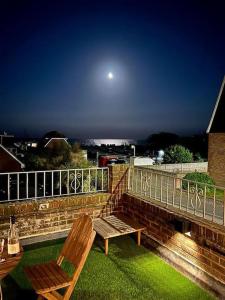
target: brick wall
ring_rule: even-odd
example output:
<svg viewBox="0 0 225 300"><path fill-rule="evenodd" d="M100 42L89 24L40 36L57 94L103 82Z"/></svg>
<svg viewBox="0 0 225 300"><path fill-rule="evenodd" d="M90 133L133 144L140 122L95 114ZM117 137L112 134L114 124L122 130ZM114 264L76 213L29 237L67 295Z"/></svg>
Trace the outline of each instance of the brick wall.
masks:
<svg viewBox="0 0 225 300"><path fill-rule="evenodd" d="M225 162L225 133L210 133L208 139L208 170L210 175L215 181L217 185L225 187L225 170L224 166Z"/></svg>
<svg viewBox="0 0 225 300"><path fill-rule="evenodd" d="M65 197L50 198L39 200L31 200L12 203L11 205L5 204L0 204L0 232L2 236L6 236L9 226L9 217L12 213L16 216L21 238L62 231L70 228L75 218L76 218L83 213L88 214L94 218L101 216L109 215L110 213L119 212L122 208L119 202L114 204L109 193L99 193L98 194L82 195L71 196Z"/></svg>
<svg viewBox="0 0 225 300"><path fill-rule="evenodd" d="M119 164L117 165L109 166L109 192L111 193L114 200L115 201L121 199L123 193L126 192L127 188L128 174L128 169L129 165L125 164Z"/></svg>
<svg viewBox="0 0 225 300"><path fill-rule="evenodd" d="M126 214L144 224L147 228L145 232L146 236L151 239L166 247L172 253L176 253L192 264L205 272L223 284L225 284L225 230L217 231L195 223L191 222L191 237L185 235L176 231L174 225L174 220L177 220L177 217L170 213L148 202L138 199L133 196L128 194L123 194L123 209Z"/></svg>

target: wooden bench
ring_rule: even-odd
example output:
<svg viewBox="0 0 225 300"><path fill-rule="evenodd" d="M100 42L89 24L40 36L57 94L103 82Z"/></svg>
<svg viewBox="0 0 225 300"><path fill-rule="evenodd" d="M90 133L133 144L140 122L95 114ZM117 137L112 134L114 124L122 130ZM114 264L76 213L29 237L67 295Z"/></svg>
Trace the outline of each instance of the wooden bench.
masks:
<svg viewBox="0 0 225 300"><path fill-rule="evenodd" d="M122 214L116 214L118 215L113 215L101 218L95 219L94 222L94 229L105 241L105 254L108 255L108 242L109 238L111 238L136 232L137 234L137 243L139 247L141 243L141 233L145 228L145 227L128 217Z"/></svg>

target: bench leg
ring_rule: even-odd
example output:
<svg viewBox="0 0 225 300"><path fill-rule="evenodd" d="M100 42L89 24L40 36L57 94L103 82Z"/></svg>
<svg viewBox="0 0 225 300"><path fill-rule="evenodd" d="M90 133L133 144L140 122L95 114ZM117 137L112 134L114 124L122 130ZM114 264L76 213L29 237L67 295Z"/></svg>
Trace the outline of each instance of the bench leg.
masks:
<svg viewBox="0 0 225 300"><path fill-rule="evenodd" d="M141 230L137 231L137 245L140 246L141 244L141 231L139 231Z"/></svg>
<svg viewBox="0 0 225 300"><path fill-rule="evenodd" d="M1 281L0 283L0 300L3 300L3 296L2 292Z"/></svg>
<svg viewBox="0 0 225 300"><path fill-rule="evenodd" d="M105 239L105 255L108 255L108 239Z"/></svg>

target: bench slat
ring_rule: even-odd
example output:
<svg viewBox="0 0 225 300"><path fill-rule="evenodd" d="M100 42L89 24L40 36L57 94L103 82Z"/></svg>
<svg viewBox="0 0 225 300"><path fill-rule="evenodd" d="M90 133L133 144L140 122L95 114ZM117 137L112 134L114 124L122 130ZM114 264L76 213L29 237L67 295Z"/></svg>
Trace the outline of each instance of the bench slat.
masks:
<svg viewBox="0 0 225 300"><path fill-rule="evenodd" d="M131 233L144 230L146 228L137 222L135 221L134 221L122 214L117 214L119 215L112 215L107 217L95 219L94 222L94 228L97 233L103 238L106 239L118 236L125 235Z"/></svg>

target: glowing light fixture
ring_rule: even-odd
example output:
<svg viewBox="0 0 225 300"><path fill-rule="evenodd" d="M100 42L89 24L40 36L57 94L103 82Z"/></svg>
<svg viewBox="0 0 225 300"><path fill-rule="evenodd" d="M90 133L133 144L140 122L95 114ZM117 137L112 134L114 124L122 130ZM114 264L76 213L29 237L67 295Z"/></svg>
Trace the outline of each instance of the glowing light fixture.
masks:
<svg viewBox="0 0 225 300"><path fill-rule="evenodd" d="M134 153L133 152L133 157L137 156L136 155L136 149L135 145L131 145L131 149L133 149Z"/></svg>

